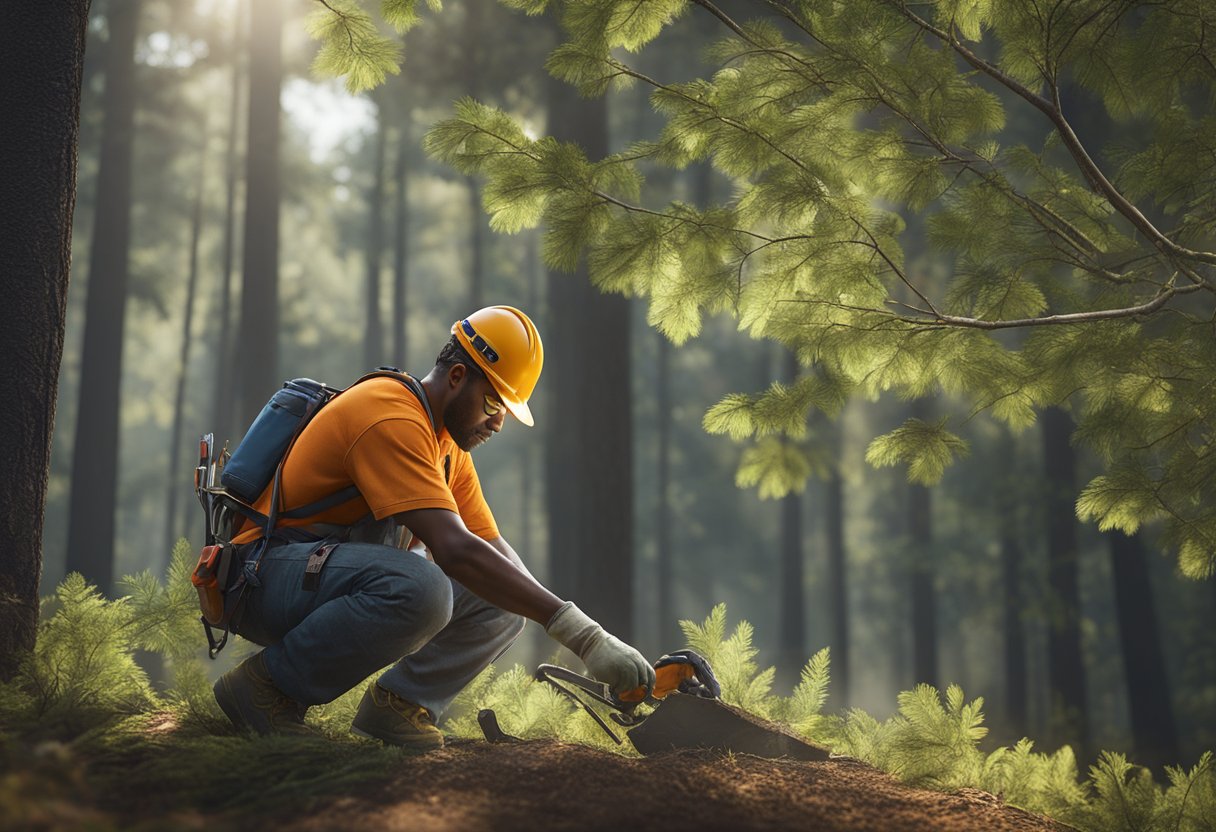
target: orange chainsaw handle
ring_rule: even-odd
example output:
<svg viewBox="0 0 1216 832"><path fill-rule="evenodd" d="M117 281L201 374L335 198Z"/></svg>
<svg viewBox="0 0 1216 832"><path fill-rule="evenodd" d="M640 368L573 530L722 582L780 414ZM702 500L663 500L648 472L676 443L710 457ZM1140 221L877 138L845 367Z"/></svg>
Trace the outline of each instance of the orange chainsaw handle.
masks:
<svg viewBox="0 0 1216 832"><path fill-rule="evenodd" d="M669 693L678 690L680 684L695 675L695 670L692 665L684 663L671 663L656 668L656 682L654 688L650 693L651 697L657 700L665 698ZM646 698L647 690L644 686L624 692L617 697L621 702L630 703L640 703Z"/></svg>

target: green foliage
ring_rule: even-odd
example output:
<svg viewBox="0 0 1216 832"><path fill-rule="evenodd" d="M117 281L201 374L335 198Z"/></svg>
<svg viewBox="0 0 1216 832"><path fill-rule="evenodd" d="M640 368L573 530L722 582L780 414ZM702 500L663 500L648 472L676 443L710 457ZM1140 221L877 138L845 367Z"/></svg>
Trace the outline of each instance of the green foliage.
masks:
<svg viewBox="0 0 1216 832"><path fill-rule="evenodd" d="M44 601L35 650L23 662L9 692L3 698L4 704L17 707L16 713L5 713L4 723L54 726L66 733L74 733L119 715L136 713L152 704L155 698L146 677L132 657L138 626L129 598L109 602L78 573L70 573L59 586L54 597Z"/></svg>
<svg viewBox="0 0 1216 832"><path fill-rule="evenodd" d="M740 621L730 636L726 635L726 604L718 604L712 610L709 616L699 625L692 621L682 620L680 626L690 648L703 656L713 668L722 688L721 700L762 716L769 716L776 704L776 698L770 693L776 670L772 666L760 672L755 660L758 650L752 645L753 627L747 621Z"/></svg>
<svg viewBox="0 0 1216 832"><path fill-rule="evenodd" d="M317 0L320 4L307 18L307 32L319 42L319 49L312 66L313 73L325 76L344 77L347 90L354 94L383 84L388 74L399 74L402 50L398 42L381 34L375 22L357 0ZM414 0L384 0L382 11L386 20L403 33L417 22Z"/></svg>
<svg viewBox="0 0 1216 832"><path fill-rule="evenodd" d="M552 140L524 141L502 113L462 105L430 134L438 159L487 178L486 203L496 227L509 232L544 224L546 262L569 270L585 256L597 287L649 300L649 322L678 343L699 333L703 315L729 310L753 337L777 340L849 394L950 395L974 413L986 411L1016 430L1033 424L1036 410L1070 401L1078 420L1077 440L1100 454L1108 467L1082 494L1078 513L1108 529L1160 522L1187 575L1216 573L1216 456L1205 452L1214 434L1216 345L1211 326L1216 200L1213 189L1215 76L1199 33L1216 24L1216 10L1199 0L1143 8L1085 0L1040 15L1034 8L976 0L940 0L914 7L892 0L792 4L780 29L769 20L726 20L704 77L673 82L638 72L615 47L638 50L683 14L686 1L591 0L563 7L567 40L550 56L549 71L594 96L628 83L645 83L665 124L655 137L600 161ZM747 453L738 482L771 496L790 492L815 469L795 446L764 441L769 434L802 435L809 390L801 383L756 397L732 394L708 412L706 429L759 440ZM913 481L932 484L966 447L942 427L911 423L874 441L868 458L875 464L905 464ZM726 204L693 208L677 201L659 209L642 198L641 163L679 168L705 160L735 185ZM1081 146L1067 122L1088 109L1113 125L1136 118L1137 131L1089 130L1087 135L1118 135L1111 147ZM985 329L994 324L1027 328L1023 338L998 337ZM1039 142L1007 126L1037 118ZM510 0L510 5L537 14L543 0ZM1080 89L1059 97L1061 77ZM1152 225L1164 213L1169 230Z"/></svg>
<svg viewBox="0 0 1216 832"><path fill-rule="evenodd" d="M965 441L945 429L946 418L935 424L930 424L919 419L911 418L894 431L874 439L867 450L866 460L877 467L893 466L901 463L907 465L909 481L928 486L939 482L947 466L952 462L955 455L968 453L968 446Z"/></svg>
<svg viewBox="0 0 1216 832"><path fill-rule="evenodd" d="M198 684L195 665L181 665L165 702L154 697L130 657L135 645L157 643L168 656L189 657L187 647L174 636L186 550L179 544L169 573L178 577L166 588L144 575L126 580L140 595L107 601L77 575L68 576L43 611L55 610L42 625L38 647L16 681L0 687L0 757L8 770L26 771L32 745L42 742L36 768L21 778L0 780L0 807L24 809L30 798L49 801L72 799L52 784L66 783L101 794L126 794L134 781L150 794L172 795L175 809L188 806L210 811L254 807L268 811L287 802L310 801L388 776L407 751L354 740L346 731L365 686L359 685L329 705L311 709L308 719L329 737L240 737L212 706L203 709L177 686ZM729 634L725 604L718 604L703 622L680 621L690 647L709 659L722 684L724 701L784 723L830 750L862 759L912 784L946 790L972 786L1002 795L1006 802L1062 820L1086 832L1128 830L1185 832L1210 829L1216 814L1216 772L1210 752L1192 769L1168 768L1169 786L1160 786L1121 755L1105 752L1082 784L1070 747L1048 755L1034 752L1029 739L985 754L978 746L985 733L981 698L968 703L957 685L947 688L944 703L935 689L923 685L899 695L899 712L882 723L857 708L840 715L822 715L829 679L829 652L821 649L807 663L792 697L771 694L773 668L758 669L751 625L742 620ZM492 707L506 733L525 739L552 738L628 755L637 754L629 745L615 746L591 719L557 691L517 666L500 675L489 666L458 696L444 729L454 737L481 738L476 711ZM71 744L43 742L57 736L73 736Z"/></svg>
<svg viewBox="0 0 1216 832"><path fill-rule="evenodd" d="M471 739L481 739L483 735L476 718L481 709L490 709L495 712L499 725L506 734L522 739L554 739L588 745L602 750L627 756L638 756L629 743L615 744L589 715L551 685L535 680L524 667L517 665L499 676L492 666L483 671L453 702L452 710L454 715L445 721L443 728L453 735ZM593 701L584 699L606 719L607 711ZM616 729L617 737L622 736L624 730Z"/></svg>

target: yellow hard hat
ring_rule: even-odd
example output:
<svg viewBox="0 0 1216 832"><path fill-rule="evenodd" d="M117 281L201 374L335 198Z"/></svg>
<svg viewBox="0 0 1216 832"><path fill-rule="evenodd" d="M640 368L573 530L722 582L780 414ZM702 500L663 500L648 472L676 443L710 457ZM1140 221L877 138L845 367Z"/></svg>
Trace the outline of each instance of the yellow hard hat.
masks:
<svg viewBox="0 0 1216 832"><path fill-rule="evenodd" d="M530 319L521 311L509 306L492 306L478 310L468 317L453 324L451 331L487 377L510 413L525 425L532 426L534 421L527 403L538 381L543 363L543 347L538 331Z"/></svg>

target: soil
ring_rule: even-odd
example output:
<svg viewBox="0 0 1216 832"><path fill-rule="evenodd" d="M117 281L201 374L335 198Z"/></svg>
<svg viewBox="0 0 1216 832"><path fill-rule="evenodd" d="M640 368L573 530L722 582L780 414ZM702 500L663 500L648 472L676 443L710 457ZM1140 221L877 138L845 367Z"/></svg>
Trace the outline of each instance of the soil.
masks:
<svg viewBox="0 0 1216 832"><path fill-rule="evenodd" d="M665 832L723 830L910 830L1012 832L1071 829L1064 825L1004 804L996 796L973 789L949 794L912 788L865 764L850 761L804 762L698 750L672 751L640 759L625 758L581 746L548 741L511 744L459 742L439 751L406 760L390 780L362 792L318 801L304 811L279 812L260 827L309 832L335 829L422 832L445 830L598 830L661 829ZM210 818L208 830L225 826L222 819Z"/></svg>

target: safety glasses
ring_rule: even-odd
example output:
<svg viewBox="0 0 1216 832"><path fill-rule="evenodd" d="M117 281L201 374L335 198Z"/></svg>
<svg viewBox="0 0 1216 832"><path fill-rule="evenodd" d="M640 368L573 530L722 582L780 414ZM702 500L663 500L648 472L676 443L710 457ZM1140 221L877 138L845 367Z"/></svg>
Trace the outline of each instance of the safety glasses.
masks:
<svg viewBox="0 0 1216 832"><path fill-rule="evenodd" d="M474 349L483 355L489 363L496 363L499 359L499 355L475 330L468 320L466 319L461 321L461 328L469 339Z"/></svg>
<svg viewBox="0 0 1216 832"><path fill-rule="evenodd" d="M485 394L484 399L483 410L486 415L492 417L497 415L503 410L504 406L502 403L492 398L489 394Z"/></svg>

